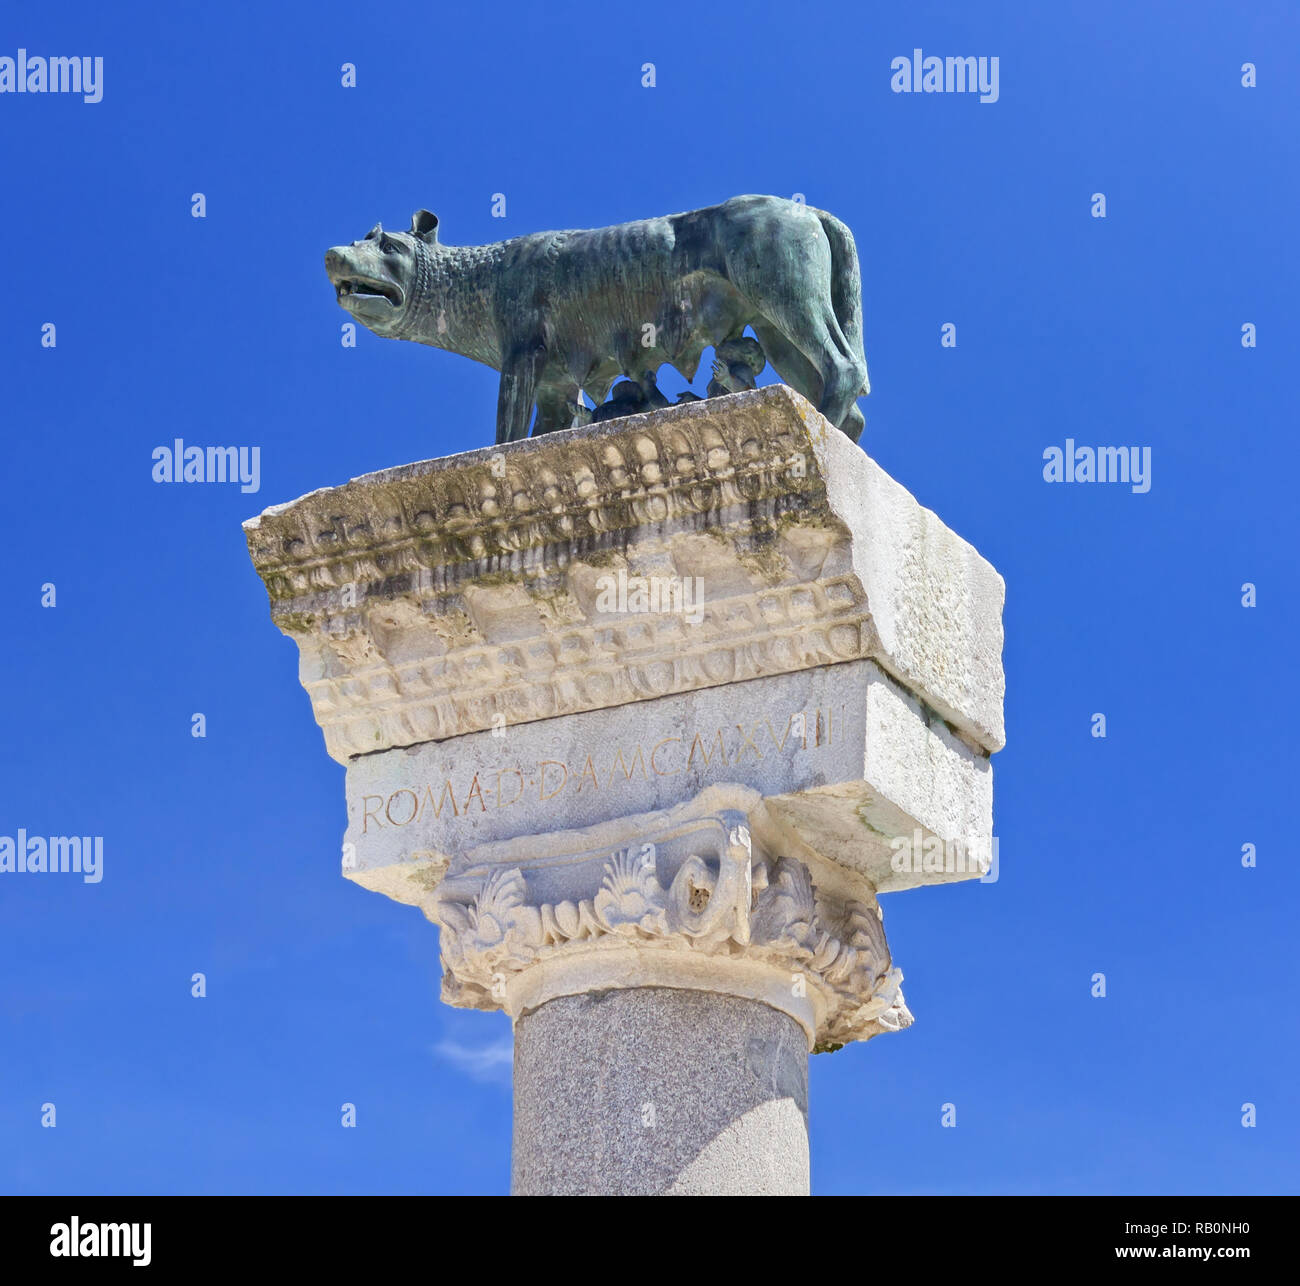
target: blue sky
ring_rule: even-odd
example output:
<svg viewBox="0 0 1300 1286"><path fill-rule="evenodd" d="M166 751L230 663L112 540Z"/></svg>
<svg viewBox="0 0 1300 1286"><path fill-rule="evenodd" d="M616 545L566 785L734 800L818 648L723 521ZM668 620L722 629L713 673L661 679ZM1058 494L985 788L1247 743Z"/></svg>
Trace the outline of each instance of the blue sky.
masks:
<svg viewBox="0 0 1300 1286"><path fill-rule="evenodd" d="M1050 4L584 5L372 6L10 6L0 19L0 53L103 56L104 98L0 94L0 227L5 231L3 596L0 833L104 835L104 880L0 874L0 1190L26 1192L505 1192L509 1181L508 1021L439 1004L436 931L421 916L339 878L344 770L328 758L297 676L296 647L273 628L239 523L266 506L380 467L485 445L494 432L495 374L457 357L366 335L349 351L321 260L325 248L432 208L444 242L472 243L690 209L746 192L802 193L854 229L864 272L867 451L1006 577L1007 748L994 761L1001 879L885 897L885 920L916 1026L811 1062L814 1192L1295 1192L1297 1180L1294 790L1295 398L1300 22L1290 4L1085 2ZM261 488L155 485L150 453L172 439L261 447ZM1045 483L1043 450L1066 442L1151 447L1152 489ZM919 47L927 54L998 56L1001 96L891 93L890 61ZM357 1104L358 1129L340 1128L341 1103Z"/></svg>

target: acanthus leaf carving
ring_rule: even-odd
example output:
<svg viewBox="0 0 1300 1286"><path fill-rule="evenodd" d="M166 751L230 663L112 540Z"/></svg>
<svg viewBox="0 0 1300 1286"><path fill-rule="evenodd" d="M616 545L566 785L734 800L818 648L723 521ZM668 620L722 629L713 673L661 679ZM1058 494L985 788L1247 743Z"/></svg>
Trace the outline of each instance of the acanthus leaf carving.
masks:
<svg viewBox="0 0 1300 1286"><path fill-rule="evenodd" d="M612 932L628 935L641 931L647 933L665 932L664 892L657 878L652 846L645 846L636 851L623 850L615 854L605 871L601 886L594 899L594 910L601 923Z"/></svg>
<svg viewBox="0 0 1300 1286"><path fill-rule="evenodd" d="M827 1001L822 1047L905 1027L913 1020L901 997L901 972L892 967L878 911L860 901L824 906L805 863L784 856L771 863L754 855L746 828L731 828L719 854L687 853L666 889L657 872L654 844L635 846L612 853L599 868L599 882L591 897L530 903L529 884L519 868L503 867L486 874L472 893L443 894L434 910L443 932L444 996L450 1003L490 1008L500 1006L502 979L578 946L612 946L621 938L655 950L675 950L729 956L743 954L806 976Z"/></svg>

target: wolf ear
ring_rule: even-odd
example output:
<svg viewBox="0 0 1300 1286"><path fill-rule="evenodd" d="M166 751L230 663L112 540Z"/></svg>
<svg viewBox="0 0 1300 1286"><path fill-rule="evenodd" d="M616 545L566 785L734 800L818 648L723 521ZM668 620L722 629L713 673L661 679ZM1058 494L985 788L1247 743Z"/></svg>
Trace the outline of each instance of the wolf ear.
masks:
<svg viewBox="0 0 1300 1286"><path fill-rule="evenodd" d="M411 234L430 244L436 243L439 220L436 215L427 210L422 209L417 211L412 215Z"/></svg>

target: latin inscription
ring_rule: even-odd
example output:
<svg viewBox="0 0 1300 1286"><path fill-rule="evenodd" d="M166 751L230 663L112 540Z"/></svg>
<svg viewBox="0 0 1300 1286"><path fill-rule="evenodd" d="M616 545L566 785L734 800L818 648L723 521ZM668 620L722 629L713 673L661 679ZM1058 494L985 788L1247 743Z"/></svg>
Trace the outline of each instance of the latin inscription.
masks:
<svg viewBox="0 0 1300 1286"><path fill-rule="evenodd" d="M401 788L388 795L362 795L362 833L439 820L446 814L453 818L519 806L551 805L569 795L608 791L631 782L691 774L717 778L727 769L743 768L773 757L830 747L834 733L831 707L792 713L784 724L768 719L713 728L690 737L668 736L653 742L615 743L572 763L549 759L530 764L474 773L468 781L448 777L417 789Z"/></svg>

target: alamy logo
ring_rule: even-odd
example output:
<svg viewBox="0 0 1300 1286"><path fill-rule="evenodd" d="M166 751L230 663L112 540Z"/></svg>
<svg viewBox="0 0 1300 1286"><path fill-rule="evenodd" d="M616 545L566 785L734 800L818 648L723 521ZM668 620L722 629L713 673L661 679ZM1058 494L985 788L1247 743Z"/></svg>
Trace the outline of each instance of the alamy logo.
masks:
<svg viewBox="0 0 1300 1286"><path fill-rule="evenodd" d="M999 57L951 57L923 56L921 48L914 48L911 58L899 56L891 60L891 88L894 93L978 93L980 103L996 103L999 98Z"/></svg>
<svg viewBox="0 0 1300 1286"><path fill-rule="evenodd" d="M29 57L26 50L19 48L16 58L0 55L0 93L65 93L82 94L84 103L99 103L103 95L103 57Z"/></svg>
<svg viewBox="0 0 1300 1286"><path fill-rule="evenodd" d="M890 860L892 869L899 874L978 876L981 883L996 883L999 878L999 839L995 836L979 836L946 840L915 827L913 834L897 836L889 842L893 852Z"/></svg>
<svg viewBox="0 0 1300 1286"><path fill-rule="evenodd" d="M0 835L0 873L81 873L85 883L99 883L103 876L103 837L29 836L25 829L19 829L16 836Z"/></svg>
<svg viewBox="0 0 1300 1286"><path fill-rule="evenodd" d="M1076 446L1073 439L1067 437L1064 448L1052 446L1043 450L1043 479L1048 482L1118 482L1130 484L1133 492L1140 494L1149 492L1151 485L1151 446L1106 446L1100 447Z"/></svg>
<svg viewBox="0 0 1300 1286"><path fill-rule="evenodd" d="M74 1215L68 1223L56 1223L51 1226L50 1253L52 1257L107 1257L130 1258L135 1266L148 1266L151 1262L151 1223L83 1223Z"/></svg>
<svg viewBox="0 0 1300 1286"><path fill-rule="evenodd" d="M176 439L171 447L158 445L152 452L153 465L152 476L154 482L240 482L244 494L260 490L260 447L186 446L182 439Z"/></svg>
<svg viewBox="0 0 1300 1286"><path fill-rule="evenodd" d="M621 568L615 577L607 574L596 578L597 594L595 610L600 613L626 614L630 613L681 614L689 624L698 625L703 619L703 600L702 577L630 576Z"/></svg>

